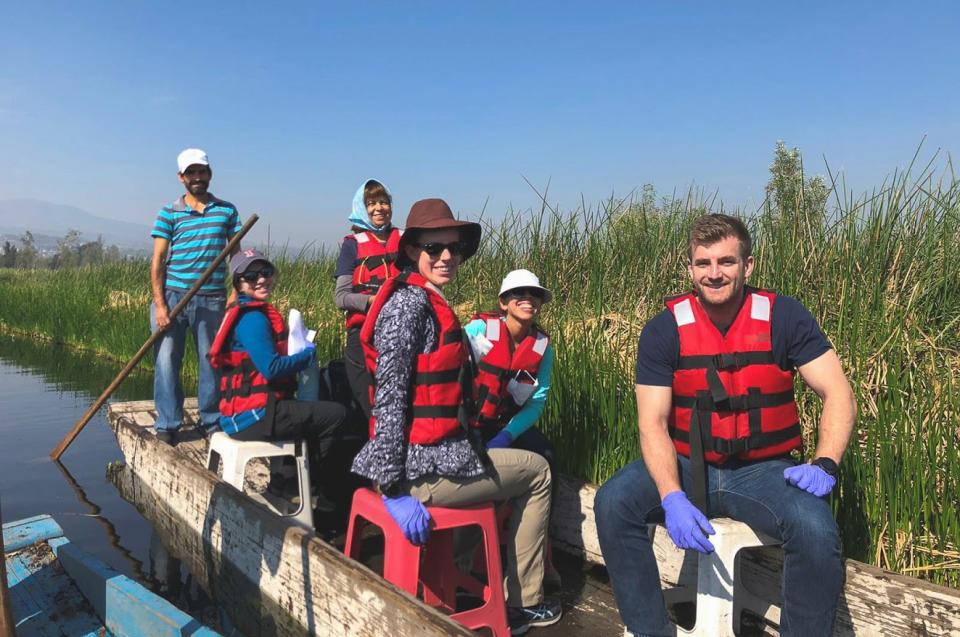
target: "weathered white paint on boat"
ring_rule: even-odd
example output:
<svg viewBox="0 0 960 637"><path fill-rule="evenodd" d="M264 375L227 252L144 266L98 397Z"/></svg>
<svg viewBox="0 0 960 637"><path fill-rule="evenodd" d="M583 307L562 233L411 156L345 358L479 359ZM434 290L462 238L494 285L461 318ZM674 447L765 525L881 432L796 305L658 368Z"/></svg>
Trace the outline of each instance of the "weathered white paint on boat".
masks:
<svg viewBox="0 0 960 637"><path fill-rule="evenodd" d="M128 465L112 474L124 498L134 503L160 534L172 555L182 560L204 588L224 606L239 629L247 635L294 636L306 633L327 636L383 635L404 636L473 635L470 631L411 597L292 522L278 516L224 482L176 449L161 443L130 414L146 412L153 404L112 404L108 415Z"/></svg>

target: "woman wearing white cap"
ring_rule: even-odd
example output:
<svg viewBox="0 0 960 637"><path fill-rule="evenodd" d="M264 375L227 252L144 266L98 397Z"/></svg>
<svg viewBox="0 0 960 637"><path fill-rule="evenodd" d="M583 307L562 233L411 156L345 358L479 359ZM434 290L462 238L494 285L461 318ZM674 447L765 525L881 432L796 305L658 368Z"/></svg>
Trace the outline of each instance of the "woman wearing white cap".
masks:
<svg viewBox="0 0 960 637"><path fill-rule="evenodd" d="M498 309L478 315L465 326L475 363L474 398L480 427L488 449L511 448L533 452L547 459L554 486L557 480L554 445L534 426L542 413L550 390L554 353L547 334L537 323L536 319L543 305L552 299L552 293L542 286L535 274L523 268L509 272L503 279L498 296ZM553 566L548 551L545 566L545 582L554 586L560 586L560 576Z"/></svg>
<svg viewBox="0 0 960 637"><path fill-rule="evenodd" d="M512 447L536 452L547 459L555 476L553 446L534 425L541 415L549 392L554 358L553 349L545 332L535 321L543 305L552 299L552 293L540 285L538 277L527 269L510 271L504 278L498 295L499 305L497 311L478 315L466 327L477 365L475 384L479 420L484 429L488 448Z"/></svg>

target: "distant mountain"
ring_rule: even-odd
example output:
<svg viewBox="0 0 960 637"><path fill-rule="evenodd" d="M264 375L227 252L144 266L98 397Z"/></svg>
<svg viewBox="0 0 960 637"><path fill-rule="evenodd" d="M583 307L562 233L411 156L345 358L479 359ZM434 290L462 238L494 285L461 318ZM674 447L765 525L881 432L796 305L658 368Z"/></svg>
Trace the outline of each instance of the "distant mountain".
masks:
<svg viewBox="0 0 960 637"><path fill-rule="evenodd" d="M71 228L80 231L83 241L93 241L100 235L106 244L114 244L121 248L141 250L150 248L149 227L145 225L121 221L97 216L78 207L53 203L34 199L9 199L0 201L0 234L19 236L28 230L35 234L51 235L62 238Z"/></svg>

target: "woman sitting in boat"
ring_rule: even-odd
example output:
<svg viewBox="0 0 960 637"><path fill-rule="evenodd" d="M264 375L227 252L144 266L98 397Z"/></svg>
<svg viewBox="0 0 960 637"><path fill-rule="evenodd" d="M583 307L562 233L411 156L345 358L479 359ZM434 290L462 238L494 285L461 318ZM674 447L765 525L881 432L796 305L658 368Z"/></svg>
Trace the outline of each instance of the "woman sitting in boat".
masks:
<svg viewBox="0 0 960 637"><path fill-rule="evenodd" d="M551 292L540 285L538 277L527 269L520 269L509 272L502 282L498 297L498 308L494 311L477 315L465 326L475 363L474 399L478 413L477 425L482 432L487 449L509 448L527 450L543 456L548 462L555 494L558 475L555 462L555 448L535 425L542 413L550 390L554 352L547 333L535 322L542 306L553 298ZM547 551L546 582L556 587L560 586L560 575L553 567Z"/></svg>
<svg viewBox="0 0 960 637"><path fill-rule="evenodd" d="M399 248L405 267L399 276L386 282L375 298L361 332L361 342L375 385L371 438L354 460L353 471L376 483L388 510L411 543L422 544L428 540L430 515L424 505L454 506L493 501L510 501L512 508L506 539L508 544L505 584L511 626L518 631L560 620L561 605L543 598L544 546L550 510L551 483L548 462L538 454L511 448L486 449L468 433L462 406L462 370L469 360L461 326L443 295L443 288L455 278L459 265L477 251L481 232L479 224L455 220L449 206L441 199L426 199L413 204Z"/></svg>
<svg viewBox="0 0 960 637"><path fill-rule="evenodd" d="M303 401L292 399L297 386L297 374L313 363L316 350L312 343L299 353L287 356L287 327L281 314L269 301L275 282L275 267L259 250L247 249L231 258L230 269L238 300L228 308L211 348L210 359L213 367L221 371L220 428L237 440L305 440L308 446L311 471L311 484L317 487L317 510L332 511L333 505L322 494L319 473L345 419L345 408L338 403L323 401ZM287 491L291 484L277 485L278 475L271 476L271 489Z"/></svg>
<svg viewBox="0 0 960 637"><path fill-rule="evenodd" d="M545 331L535 321L543 305L552 299L552 293L540 285L538 277L528 270L520 269L508 273L502 282L498 297L499 306L497 311L477 315L465 327L477 365L474 383L478 420L488 449L507 447L532 451L545 457L550 465L552 478L556 481L554 445L534 426L543 411L550 388L554 356L553 348Z"/></svg>
<svg viewBox="0 0 960 637"><path fill-rule="evenodd" d="M359 335L363 320L375 293L385 280L398 274L396 262L401 231L392 225L392 197L385 185L375 179L368 179L356 190L349 219L353 233L344 237L335 271L335 306L346 313L347 338L344 354L347 378L354 398L368 420L371 416L369 392L372 380L365 366Z"/></svg>

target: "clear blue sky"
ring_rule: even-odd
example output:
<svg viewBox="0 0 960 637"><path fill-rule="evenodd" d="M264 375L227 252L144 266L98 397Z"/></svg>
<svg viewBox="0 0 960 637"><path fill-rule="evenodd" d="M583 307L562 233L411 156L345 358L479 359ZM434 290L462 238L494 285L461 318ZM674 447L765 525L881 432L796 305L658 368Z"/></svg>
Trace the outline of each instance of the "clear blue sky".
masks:
<svg viewBox="0 0 960 637"><path fill-rule="evenodd" d="M242 213L261 212L260 239L270 223L273 239L334 241L344 233L352 194L364 177L380 177L394 192L400 222L415 199L441 195L461 214L475 218L486 202L488 216L539 205L524 176L540 188L551 180L550 201L567 209L652 183L661 193L694 185L717 193L729 205L758 204L777 139L802 148L809 171L824 173L823 155L855 189L868 189L910 158L925 135L925 152L960 152L960 7L957 3L849 2L351 2L333 6L315 3L209 2L4 2L0 20L0 198L29 197L76 205L101 215L150 225L157 208L181 193L174 158L184 146L207 149L215 171L212 192L237 204Z"/></svg>

